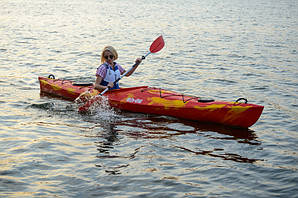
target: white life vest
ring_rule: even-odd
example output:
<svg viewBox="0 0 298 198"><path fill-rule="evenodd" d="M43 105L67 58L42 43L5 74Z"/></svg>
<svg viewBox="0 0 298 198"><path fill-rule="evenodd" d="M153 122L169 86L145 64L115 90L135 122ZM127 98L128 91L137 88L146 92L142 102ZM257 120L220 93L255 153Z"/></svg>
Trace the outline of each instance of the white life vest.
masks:
<svg viewBox="0 0 298 198"><path fill-rule="evenodd" d="M106 75L103 80L102 80L100 84L104 86L107 86L109 82L114 82L119 78L121 74L119 69L117 63L115 63L114 70L113 70L111 66L106 63L102 64L106 67ZM110 89L119 89L119 83L117 82L118 83L114 83L114 87Z"/></svg>

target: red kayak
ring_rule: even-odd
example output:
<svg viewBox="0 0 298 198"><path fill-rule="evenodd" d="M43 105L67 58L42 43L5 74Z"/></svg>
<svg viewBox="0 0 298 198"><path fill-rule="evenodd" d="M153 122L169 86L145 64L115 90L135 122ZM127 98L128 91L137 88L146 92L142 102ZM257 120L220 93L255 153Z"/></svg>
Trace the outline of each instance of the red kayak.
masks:
<svg viewBox="0 0 298 198"><path fill-rule="evenodd" d="M146 86L139 87L123 88L106 92L104 95L108 100L110 106L118 109L127 111L170 116L195 121L217 123L231 126L247 128L253 125L259 119L264 107L259 105L252 104L248 104L246 99L243 99L245 103L235 102L229 102L209 100L204 100L198 97L188 96L175 92L158 88L154 88ZM88 92L90 96L95 96L99 94L98 90L93 89L93 85L77 84L71 81L39 77L41 92L60 97L73 101L83 93ZM97 100L100 100L101 97L94 97L79 109L82 112L86 112L92 103Z"/></svg>

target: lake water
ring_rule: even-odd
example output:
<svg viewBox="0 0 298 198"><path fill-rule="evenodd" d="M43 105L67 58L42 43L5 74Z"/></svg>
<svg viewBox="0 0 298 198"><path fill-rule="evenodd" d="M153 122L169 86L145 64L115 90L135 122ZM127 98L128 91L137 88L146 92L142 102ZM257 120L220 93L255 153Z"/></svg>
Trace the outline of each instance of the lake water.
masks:
<svg viewBox="0 0 298 198"><path fill-rule="evenodd" d="M0 193L0 197L297 197L298 187L298 133L298 58L297 53L298 39L298 2L294 0L253 0L249 1L231 0L226 1L212 0L154 0L150 1L138 0L0 0ZM258 122L247 130L230 128L216 125L190 122L162 116L137 114L107 109L91 116L78 115L74 103L40 95L38 77L53 74L58 78L69 79L80 82L94 82L96 69L100 61L100 53L104 46L112 44L119 52L118 62L128 70L136 58L146 54L152 42L162 33L166 43L163 50L148 57L131 77L121 79L121 87L147 85L218 100L233 101L241 97L247 98L249 102L266 106Z"/></svg>

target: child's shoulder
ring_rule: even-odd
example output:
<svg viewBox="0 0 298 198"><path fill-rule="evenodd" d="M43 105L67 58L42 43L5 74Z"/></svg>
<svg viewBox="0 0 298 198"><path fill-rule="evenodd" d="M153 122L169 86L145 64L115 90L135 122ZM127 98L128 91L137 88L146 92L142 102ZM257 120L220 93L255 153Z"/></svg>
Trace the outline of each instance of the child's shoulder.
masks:
<svg viewBox="0 0 298 198"><path fill-rule="evenodd" d="M103 69L107 69L108 65L106 63L102 63L104 64L99 65L98 69L102 68Z"/></svg>

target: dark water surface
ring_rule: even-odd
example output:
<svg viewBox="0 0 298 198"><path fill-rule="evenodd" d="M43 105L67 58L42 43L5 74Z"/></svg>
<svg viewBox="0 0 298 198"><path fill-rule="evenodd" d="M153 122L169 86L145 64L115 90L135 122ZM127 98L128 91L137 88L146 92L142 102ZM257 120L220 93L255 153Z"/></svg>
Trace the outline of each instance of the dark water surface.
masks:
<svg viewBox="0 0 298 198"><path fill-rule="evenodd" d="M212 0L135 1L123 0L108 1L104 0L1 0L0 6L0 197L281 197L297 197L298 172L297 167L298 121L298 58L297 53L298 39L298 3L294 0L243 1L237 0L222 1ZM78 115L74 103L40 95L37 77L53 73L59 78L70 79L80 82L94 82L95 71L99 63L101 50L106 45L112 45L118 50L119 56L118 62L128 69L136 58L145 54L153 40L162 33L167 46L159 53L149 56L132 76L121 81L121 85L126 87L144 85L159 87L192 95L208 97L220 100L232 101L244 96L249 102L266 106L259 121L248 130L228 128L221 126L183 121L168 117L120 112L105 108L99 113L89 116Z"/></svg>

